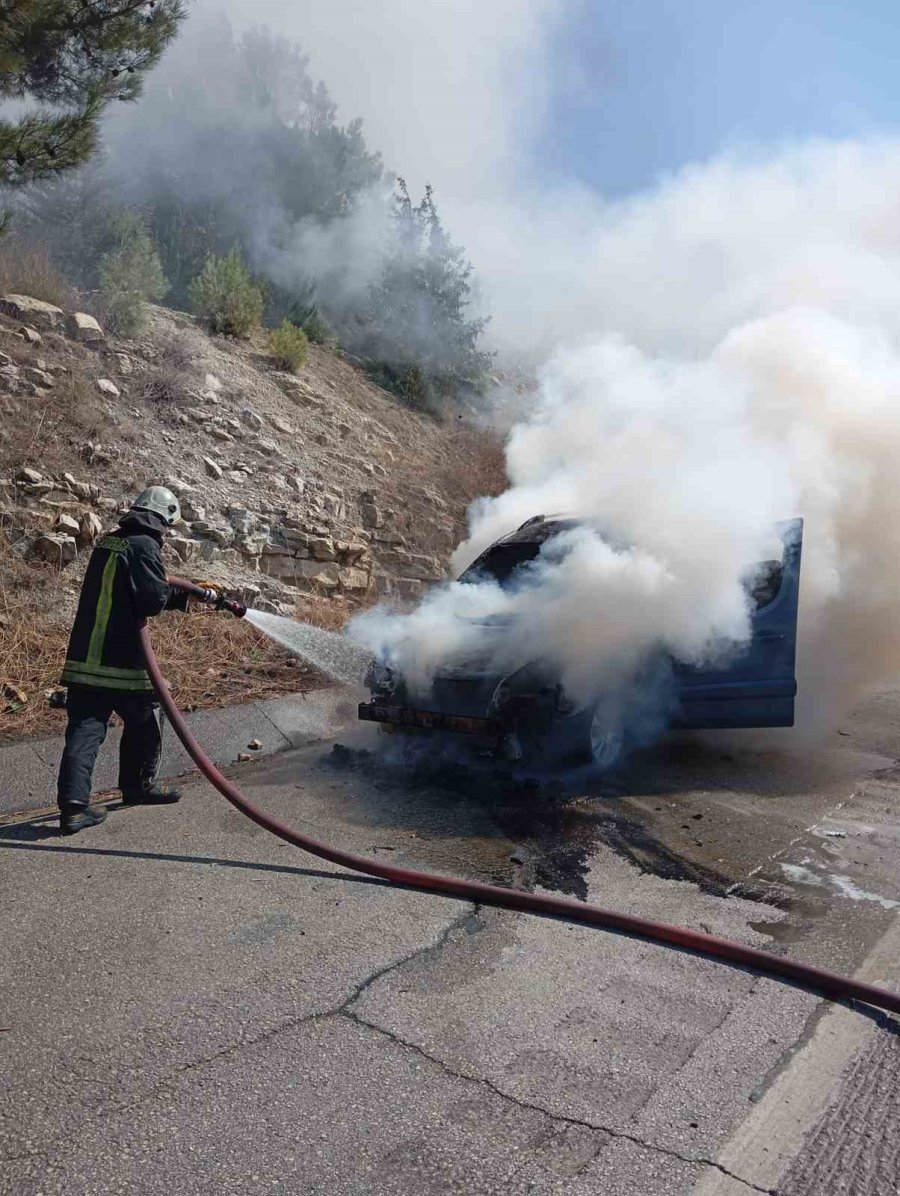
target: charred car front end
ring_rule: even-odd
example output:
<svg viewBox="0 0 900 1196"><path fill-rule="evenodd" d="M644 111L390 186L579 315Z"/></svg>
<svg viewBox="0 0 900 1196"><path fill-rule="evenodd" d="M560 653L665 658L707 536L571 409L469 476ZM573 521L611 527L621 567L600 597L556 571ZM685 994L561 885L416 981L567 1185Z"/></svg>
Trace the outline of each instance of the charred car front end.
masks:
<svg viewBox="0 0 900 1196"><path fill-rule="evenodd" d="M504 617L480 619L468 657L446 661L436 672L427 704L413 700L401 674L382 663L374 664L366 680L373 699L359 706L359 718L380 724L385 730L430 732L473 737L508 756L537 755L550 761L563 756L589 758L606 768L620 757L629 736L627 720L603 701L579 710L569 701L561 685L535 664L498 674L496 645L509 625ZM696 668L665 658L654 663L668 690L663 726L687 729L790 727L794 723L796 638L803 523L797 518L779 526L781 557L751 566L746 573L752 632L747 644L722 667ZM539 556L546 541L583 525L579 520L536 517L489 547L458 579L464 583L489 577L503 587Z"/></svg>

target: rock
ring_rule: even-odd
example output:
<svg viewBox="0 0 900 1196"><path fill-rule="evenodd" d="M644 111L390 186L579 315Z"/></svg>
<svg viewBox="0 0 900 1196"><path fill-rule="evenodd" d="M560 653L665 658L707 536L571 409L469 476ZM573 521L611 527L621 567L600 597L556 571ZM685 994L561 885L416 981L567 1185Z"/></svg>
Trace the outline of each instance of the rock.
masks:
<svg viewBox="0 0 900 1196"><path fill-rule="evenodd" d="M248 473L240 470L231 470L226 474L229 480L237 484L242 484L246 482L248 477Z"/></svg>
<svg viewBox="0 0 900 1196"><path fill-rule="evenodd" d="M256 443L258 450L268 456L276 455L279 452L278 445L272 440L265 438L259 438Z"/></svg>
<svg viewBox="0 0 900 1196"><path fill-rule="evenodd" d="M80 533L80 526L79 521L70 515L65 513L60 513L55 520L55 530L65 534L77 537Z"/></svg>
<svg viewBox="0 0 900 1196"><path fill-rule="evenodd" d="M73 312L66 320L67 333L75 340L88 344L95 344L101 342L104 338L103 330L96 319L87 313L79 312Z"/></svg>
<svg viewBox="0 0 900 1196"><path fill-rule="evenodd" d="M92 489L89 483L77 481L71 473L63 473L63 481L71 492L80 498L85 501L90 501L92 497Z"/></svg>
<svg viewBox="0 0 900 1196"><path fill-rule="evenodd" d="M254 739L246 746L252 751L256 751L260 750L263 746L262 742L258 739Z"/></svg>
<svg viewBox="0 0 900 1196"><path fill-rule="evenodd" d="M216 439L224 443L229 443L233 442L234 438L231 433L227 431L224 427L218 426L212 426L209 430L211 435Z"/></svg>
<svg viewBox="0 0 900 1196"><path fill-rule="evenodd" d="M97 388L100 393L112 398L116 398L120 397L120 390L111 380L103 378L99 378L96 383Z"/></svg>
<svg viewBox="0 0 900 1196"><path fill-rule="evenodd" d="M212 539L214 544L219 544L219 548L225 548L234 542L234 533L230 527L209 527L204 535L206 535L207 539Z"/></svg>
<svg viewBox="0 0 900 1196"><path fill-rule="evenodd" d="M37 471L28 467L20 469L16 474L16 480L31 485L37 485L43 482L43 475Z"/></svg>
<svg viewBox="0 0 900 1196"><path fill-rule="evenodd" d="M42 337L37 330L29 326L23 326L21 333L22 337L29 343L33 345L38 345L42 344Z"/></svg>
<svg viewBox="0 0 900 1196"><path fill-rule="evenodd" d="M167 475L163 480L161 484L172 491L180 499L195 492L195 487L182 479L174 475ZM158 479L147 479L146 486L160 484Z"/></svg>
<svg viewBox="0 0 900 1196"><path fill-rule="evenodd" d="M296 571L297 575L309 580L314 580L331 588L336 587L340 582L340 572L336 563L330 562L321 562L305 559L296 560Z"/></svg>
<svg viewBox="0 0 900 1196"><path fill-rule="evenodd" d="M13 359L6 354L0 351L0 366L14 366Z"/></svg>
<svg viewBox="0 0 900 1196"><path fill-rule="evenodd" d="M118 370L122 374L126 376L131 375L134 369L132 359L126 354L118 351L114 356Z"/></svg>
<svg viewBox="0 0 900 1196"><path fill-rule="evenodd" d="M342 520L346 518L347 513L346 504L342 496L331 493L326 493L322 499L322 506L325 511L336 519Z"/></svg>
<svg viewBox="0 0 900 1196"><path fill-rule="evenodd" d="M280 417L276 415L269 414L267 418L272 427L281 434L288 435L293 435L295 431L293 427Z"/></svg>
<svg viewBox="0 0 900 1196"><path fill-rule="evenodd" d="M260 431L264 426L262 418L250 408L246 408L240 412L240 418L247 427L254 431Z"/></svg>
<svg viewBox="0 0 900 1196"><path fill-rule="evenodd" d="M228 519L230 524L234 531L244 535L250 534L257 527L258 521L257 516L248 509L239 507L231 507L228 512Z"/></svg>
<svg viewBox="0 0 900 1196"><path fill-rule="evenodd" d="M384 518L379 508L372 503L366 503L361 506L361 513L364 526L368 528L381 528L384 523Z"/></svg>
<svg viewBox="0 0 900 1196"><path fill-rule="evenodd" d="M103 529L103 524L99 517L93 512L87 512L81 516L79 534L77 538L80 547L86 547L93 544L102 533Z"/></svg>
<svg viewBox="0 0 900 1196"><path fill-rule="evenodd" d="M315 537L310 539L308 547L309 547L310 556L315 560L320 561L334 561L337 557L334 543L329 537Z"/></svg>
<svg viewBox="0 0 900 1196"><path fill-rule="evenodd" d="M41 558L57 565L62 568L74 561L77 556L77 547L76 540L70 535L52 532L41 535L35 542L34 549Z"/></svg>
<svg viewBox="0 0 900 1196"><path fill-rule="evenodd" d="M175 536L169 536L167 540L168 545L182 561L188 562L195 557L199 546L197 541L185 537Z"/></svg>
<svg viewBox="0 0 900 1196"><path fill-rule="evenodd" d="M288 486L299 495L303 494L305 490L305 483L303 479L297 475L293 475L287 479Z"/></svg>
<svg viewBox="0 0 900 1196"><path fill-rule="evenodd" d="M368 571L353 567L347 567L339 570L339 578L342 589L353 592L364 592L369 589L370 581L370 575Z"/></svg>
<svg viewBox="0 0 900 1196"><path fill-rule="evenodd" d="M205 389L209 390L216 393L222 389L222 382L217 376L211 373L207 373L204 382Z"/></svg>
<svg viewBox="0 0 900 1196"><path fill-rule="evenodd" d="M237 761L240 762L249 762L253 758L251 754L247 752L242 752L238 754Z"/></svg>
<svg viewBox="0 0 900 1196"><path fill-rule="evenodd" d="M339 422L337 425L337 430L342 439L346 439L351 434L353 430L351 425L344 422Z"/></svg>
<svg viewBox="0 0 900 1196"><path fill-rule="evenodd" d="M355 564L365 556L368 550L368 545L358 541L353 541L348 543L342 555L342 559L349 565Z"/></svg>
<svg viewBox="0 0 900 1196"><path fill-rule="evenodd" d="M22 371L22 376L42 389L50 389L54 387L55 383L53 376L41 369L34 367L25 367Z"/></svg>
<svg viewBox="0 0 900 1196"><path fill-rule="evenodd" d="M52 329L62 325L64 318L64 311L56 306L25 295L9 294L0 298L0 314L43 328Z"/></svg>
<svg viewBox="0 0 900 1196"><path fill-rule="evenodd" d="M203 463L207 473L211 477L217 479L221 479L223 475L223 470L215 461L208 457L203 457Z"/></svg>
<svg viewBox="0 0 900 1196"><path fill-rule="evenodd" d="M188 497L183 500L181 504L183 518L189 521L202 520L206 520L206 512L205 508L196 504L192 499Z"/></svg>

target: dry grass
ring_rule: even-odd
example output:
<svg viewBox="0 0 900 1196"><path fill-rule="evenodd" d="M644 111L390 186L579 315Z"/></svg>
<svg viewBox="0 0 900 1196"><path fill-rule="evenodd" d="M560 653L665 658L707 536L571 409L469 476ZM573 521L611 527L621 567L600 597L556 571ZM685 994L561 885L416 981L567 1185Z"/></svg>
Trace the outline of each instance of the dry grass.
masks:
<svg viewBox="0 0 900 1196"><path fill-rule="evenodd" d="M167 614L152 622L152 642L177 703L184 710L206 709L316 689L328 683L323 676L282 649L249 624L203 608L195 608L187 615ZM63 733L66 712L49 707L47 695L58 686L70 629L70 619L53 612L63 607L58 571L21 562L7 547L0 557L0 742Z"/></svg>
<svg viewBox="0 0 900 1196"><path fill-rule="evenodd" d="M297 602L295 610L296 619L328 631L342 632L351 618L358 614L363 610L375 604L376 600L373 595L362 599L350 599L342 595L325 598L318 598L314 596L302 595Z"/></svg>
<svg viewBox="0 0 900 1196"><path fill-rule="evenodd" d="M176 366L166 363L156 365L138 376L133 389L134 395L139 401L160 404L172 404L180 402L184 399L185 374Z"/></svg>
<svg viewBox="0 0 900 1196"><path fill-rule="evenodd" d="M441 481L443 491L454 498L465 509L475 499L481 497L494 497L502 493L508 486L504 444L500 438L488 431L466 429L456 433L446 448L445 464Z"/></svg>
<svg viewBox="0 0 900 1196"><path fill-rule="evenodd" d="M14 414L5 417L3 427L4 435L0 449L0 462L16 468L30 464L45 474L71 469L73 459L87 441L99 439L109 425L93 381L74 371L57 378L53 389L20 401ZM16 357L12 347L4 341L4 350ZM22 364L30 364L29 359L23 355ZM46 348L43 353L49 358L53 354Z"/></svg>
<svg viewBox="0 0 900 1196"><path fill-rule="evenodd" d="M0 243L0 294L23 294L70 310L78 306L76 291L59 273L51 263L46 248L28 244L14 237L8 237Z"/></svg>
<svg viewBox="0 0 900 1196"><path fill-rule="evenodd" d="M315 689L327 684L327 679L315 669L294 657L248 623L202 608L193 608L188 616L164 615L151 626L154 648L177 703L185 710L204 709Z"/></svg>

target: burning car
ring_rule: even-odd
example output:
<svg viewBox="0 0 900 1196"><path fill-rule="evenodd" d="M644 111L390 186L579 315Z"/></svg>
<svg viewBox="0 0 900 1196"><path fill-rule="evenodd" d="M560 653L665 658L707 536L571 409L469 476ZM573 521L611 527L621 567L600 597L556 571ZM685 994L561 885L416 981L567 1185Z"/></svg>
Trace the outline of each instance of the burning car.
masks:
<svg viewBox="0 0 900 1196"><path fill-rule="evenodd" d="M481 647L464 658L447 661L435 674L427 708L410 701L407 683L397 671L382 663L374 664L366 680L373 699L359 706L359 719L380 724L387 730L420 730L476 737L514 760L526 756L548 760L563 757L589 759L601 768L613 765L628 744L631 728L621 709L603 699L580 709L571 702L557 679L547 674L546 666L530 664L500 676L490 664L498 655L490 650L491 641L504 635L505 618L481 619ZM764 728L793 726L796 691L795 663L803 521L797 518L777 526L782 556L753 565L744 574L750 610L751 634L746 643L718 667L696 667L666 658L653 664L665 676L667 696L662 726L685 729ZM490 578L502 587L514 585L524 569L537 560L548 541L584 525L577 519L537 516L488 547L458 578L461 584Z"/></svg>

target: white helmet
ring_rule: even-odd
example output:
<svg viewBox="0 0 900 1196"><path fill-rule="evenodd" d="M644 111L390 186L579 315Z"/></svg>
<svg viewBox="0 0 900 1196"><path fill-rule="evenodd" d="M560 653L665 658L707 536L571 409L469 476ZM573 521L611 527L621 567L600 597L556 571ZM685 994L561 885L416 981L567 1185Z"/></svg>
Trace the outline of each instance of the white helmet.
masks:
<svg viewBox="0 0 900 1196"><path fill-rule="evenodd" d="M167 525L171 527L180 519L181 515L179 500L172 491L162 486L153 485L141 492L131 505L131 511L149 511L161 517Z"/></svg>

